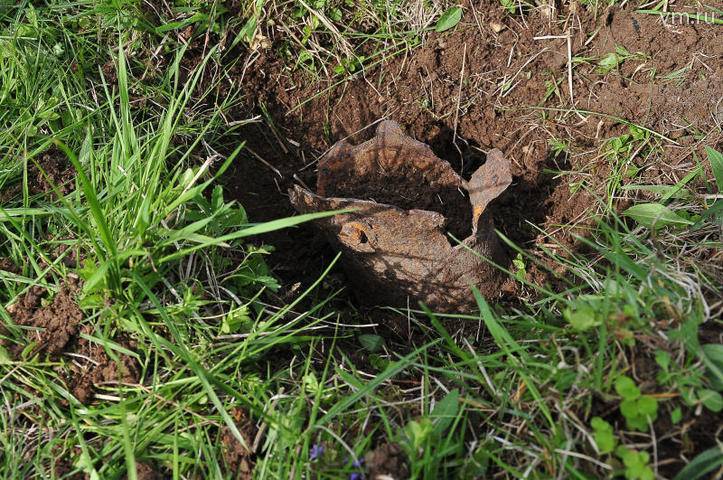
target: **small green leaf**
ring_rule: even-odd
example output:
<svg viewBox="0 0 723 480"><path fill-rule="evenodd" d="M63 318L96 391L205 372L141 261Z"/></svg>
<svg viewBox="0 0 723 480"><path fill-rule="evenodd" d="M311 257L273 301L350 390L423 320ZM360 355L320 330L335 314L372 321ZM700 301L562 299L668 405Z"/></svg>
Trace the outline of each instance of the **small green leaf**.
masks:
<svg viewBox="0 0 723 480"><path fill-rule="evenodd" d="M632 206L623 212L624 215L632 218L640 224L648 228L655 229L670 225L691 225L693 222L682 217L669 208L659 203L645 203Z"/></svg>
<svg viewBox="0 0 723 480"><path fill-rule="evenodd" d="M625 478L629 480L654 480L654 473L648 464L649 460L649 456L647 452L640 452L620 446L616 450L616 455L622 460L625 467Z"/></svg>
<svg viewBox="0 0 723 480"><path fill-rule="evenodd" d="M674 424L678 424L682 419L682 410L680 407L676 407L675 409L671 411L670 415L671 421Z"/></svg>
<svg viewBox="0 0 723 480"><path fill-rule="evenodd" d="M667 371L669 368L671 360L671 357L669 353L663 350L658 350L655 354L655 361L663 370Z"/></svg>
<svg viewBox="0 0 723 480"><path fill-rule="evenodd" d="M359 341L363 348L372 353L377 352L383 348L384 342L383 338L378 335L370 334L363 334L358 337Z"/></svg>
<svg viewBox="0 0 723 480"><path fill-rule="evenodd" d="M383 357L378 354L373 353L369 355L369 363L376 369L381 371L386 369L391 363L388 359Z"/></svg>
<svg viewBox="0 0 723 480"><path fill-rule="evenodd" d="M435 27L435 32L443 32L452 28L456 26L460 22L463 12L461 7L457 6L452 7L442 14L437 23Z"/></svg>
<svg viewBox="0 0 723 480"><path fill-rule="evenodd" d="M10 363L11 360L9 355L6 349L1 345L0 346L0 365L6 364Z"/></svg>
<svg viewBox="0 0 723 480"><path fill-rule="evenodd" d="M513 14L514 14L517 8L517 4L515 0L500 0L501 5L506 9L508 13Z"/></svg>
<svg viewBox="0 0 723 480"><path fill-rule="evenodd" d="M723 410L723 397L717 392L713 390L706 389L702 389L698 391L698 395L701 402L707 409L715 413L717 413Z"/></svg>
<svg viewBox="0 0 723 480"><path fill-rule="evenodd" d="M710 385L714 390L723 391L723 345L719 344L706 344L701 347L703 358L707 368L707 376L710 381Z"/></svg>
<svg viewBox="0 0 723 480"><path fill-rule="evenodd" d="M598 63L598 70L604 74L616 69L620 62L618 55L614 52L610 52L601 59Z"/></svg>
<svg viewBox="0 0 723 480"><path fill-rule="evenodd" d="M563 312L563 316L572 327L576 330L582 332L599 325L600 323L599 319L597 318L595 310L590 306L585 304L581 304L576 308L566 308Z"/></svg>
<svg viewBox="0 0 723 480"><path fill-rule="evenodd" d="M422 418L417 421L411 421L405 426L404 431L412 447L413 451L418 451L429 437L433 430L432 422L427 418Z"/></svg>
<svg viewBox="0 0 723 480"><path fill-rule="evenodd" d="M723 344L704 344L701 348L706 356L715 364L721 368L723 368Z"/></svg>
<svg viewBox="0 0 723 480"><path fill-rule="evenodd" d="M254 37L256 31L257 25L257 17L253 16L248 19L246 23L239 33L237 38L248 43L251 43Z"/></svg>
<svg viewBox="0 0 723 480"><path fill-rule="evenodd" d="M615 382L615 389L618 394L622 397L627 400L634 400L640 396L640 391L632 379L626 376L619 376Z"/></svg>
<svg viewBox="0 0 723 480"><path fill-rule="evenodd" d="M431 419L435 422L435 433L439 435L443 434L457 415L459 410L459 390L455 389L447 394L443 399L436 403L435 407L430 414Z"/></svg>
<svg viewBox="0 0 723 480"><path fill-rule="evenodd" d="M623 400L620 404L620 410L624 417L629 420L638 417L638 405L636 399L629 399Z"/></svg>
<svg viewBox="0 0 723 480"><path fill-rule="evenodd" d="M342 15L343 17L342 11L340 8L336 7L337 8L332 8L329 12L329 16L332 20L336 22L340 22L342 19Z"/></svg>
<svg viewBox="0 0 723 480"><path fill-rule="evenodd" d="M522 254L518 253L515 259L512 260L513 267L515 268L515 278L520 281L524 281L526 277L526 266Z"/></svg>
<svg viewBox="0 0 723 480"><path fill-rule="evenodd" d="M615 448L617 440L613 432L613 429L611 425L600 417L594 417L591 422L591 425L594 431L594 439L600 454L607 454L612 452Z"/></svg>
<svg viewBox="0 0 723 480"><path fill-rule="evenodd" d="M634 451L629 449L622 445L621 445L616 448L615 453L625 464L626 462L627 457L628 458L635 453Z"/></svg>
<svg viewBox="0 0 723 480"><path fill-rule="evenodd" d="M652 421L657 417L658 403L655 398L650 396L645 395L640 397L637 401L638 405L638 413L645 417L650 417Z"/></svg>
<svg viewBox="0 0 723 480"><path fill-rule="evenodd" d="M238 332L243 324L251 321L247 306L244 305L236 309L229 311L222 321L220 330L222 334L230 334Z"/></svg>

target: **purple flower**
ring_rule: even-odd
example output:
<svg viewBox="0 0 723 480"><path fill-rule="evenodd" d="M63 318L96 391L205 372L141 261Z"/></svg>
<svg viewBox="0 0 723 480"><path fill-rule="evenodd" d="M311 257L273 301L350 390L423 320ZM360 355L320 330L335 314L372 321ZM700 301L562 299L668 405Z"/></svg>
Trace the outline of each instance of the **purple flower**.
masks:
<svg viewBox="0 0 723 480"><path fill-rule="evenodd" d="M309 456L310 460L314 461L319 459L323 454L324 453L324 449L323 445L318 444L314 444L311 448Z"/></svg>
<svg viewBox="0 0 723 480"><path fill-rule="evenodd" d="M356 472L354 472L349 475L349 480L364 480L364 476L363 473ZM352 460L352 467L358 469L362 468L364 461L363 457L358 459L356 459Z"/></svg>

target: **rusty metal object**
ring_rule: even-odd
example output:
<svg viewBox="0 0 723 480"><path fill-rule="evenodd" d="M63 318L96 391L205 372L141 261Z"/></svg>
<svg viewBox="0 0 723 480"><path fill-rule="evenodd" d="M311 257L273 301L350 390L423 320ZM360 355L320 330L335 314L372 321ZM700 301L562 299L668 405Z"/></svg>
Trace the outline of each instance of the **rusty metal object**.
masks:
<svg viewBox="0 0 723 480"><path fill-rule="evenodd" d="M405 136L396 122L384 121L378 127L374 138L355 147L342 140L320 162L316 194L298 185L290 190L291 202L298 211L303 213L352 208L353 212L322 219L316 222L333 245L342 252L342 260L349 279L361 300L368 305L413 306L420 300L437 311L459 311L475 305L469 286L474 284L488 297L496 294L503 277L484 257L498 263L504 262L506 255L497 238L487 206L511 184L510 165L499 150L492 150L483 164L466 183L446 161L439 159L428 146ZM448 234L454 235L462 244L452 239Z"/></svg>

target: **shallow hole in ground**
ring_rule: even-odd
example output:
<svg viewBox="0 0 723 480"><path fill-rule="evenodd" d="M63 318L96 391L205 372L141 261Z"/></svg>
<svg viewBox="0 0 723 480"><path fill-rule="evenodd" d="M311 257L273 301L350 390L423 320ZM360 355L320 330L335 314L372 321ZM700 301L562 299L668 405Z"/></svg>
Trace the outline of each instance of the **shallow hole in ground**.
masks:
<svg viewBox="0 0 723 480"><path fill-rule="evenodd" d="M275 131L265 122L244 126L236 135L246 141L246 148L224 178L230 197L239 200L247 210L251 221L267 221L295 214L285 191L295 183L314 188L317 178L317 160L324 153L310 147L304 138L297 137L304 127L295 122L274 116L270 119ZM381 178L380 175L351 179L339 196L368 199L409 209L413 208L437 211L450 219L446 230L456 238L463 239L470 234L472 213L467 194L459 190L430 193L422 187L426 182L423 176L409 183L410 172L399 172L405 183L395 176ZM539 225L548 217L550 208L549 196L559 183L553 174L539 168L534 175L527 173L515 176L508 190L489 205L497 229L522 247L532 241L539 233L531 224ZM305 224L298 227L270 233L257 240L274 246L275 250L268 260L272 269L285 285L307 286L313 283L335 257L336 252L312 224ZM486 161L486 148L474 140L455 136L450 129L440 128L429 144L435 154L447 162L467 180L473 172ZM564 168L566 160L555 159L544 150L545 160L537 162L553 170ZM372 136L374 129L370 128L351 141L356 145ZM340 270L335 276L337 286L348 285L348 279ZM356 306L355 300L343 297ZM334 190L327 195L335 196Z"/></svg>

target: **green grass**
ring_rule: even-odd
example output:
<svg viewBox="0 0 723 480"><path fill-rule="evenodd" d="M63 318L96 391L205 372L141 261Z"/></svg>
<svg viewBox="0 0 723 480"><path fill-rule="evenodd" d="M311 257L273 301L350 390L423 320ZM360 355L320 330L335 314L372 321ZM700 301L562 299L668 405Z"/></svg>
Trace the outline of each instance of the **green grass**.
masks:
<svg viewBox="0 0 723 480"><path fill-rule="evenodd" d="M687 439L681 424L720 411L723 362L719 345L700 345L699 329L720 330L720 268L705 260L721 248L722 159L713 149L678 185L651 189L655 204L679 217L617 214L612 207L635 150L657 148L658 135L630 126L630 134L610 140L608 154L613 172L600 207L605 213L573 252L564 244L540 247L544 259L507 241L523 269L535 267L557 278L556 287L539 286L518 275L522 298L513 305L493 305L474 290L478 311L465 315L436 314L419 305L410 311L387 310L384 316L413 324L416 333L411 342L368 326L378 320L348 308L324 282L334 263L307 289L280 303L279 284L263 261L271 247L253 240L257 235L310 220L314 216L297 216L259 224L248 218L242 205L226 200L220 179L244 146L229 128L224 115L237 106L238 90L220 98L214 93L228 60L213 44L189 74L182 65L186 50L174 34L190 25L220 36L242 28L241 42L261 42L256 26L273 13L293 20L286 48L296 68L347 76L360 48L370 41L378 58L432 29L442 9L433 7L417 18L403 1L387 12L377 4L247 4L236 17L214 3L180 2L173 11L159 12L166 22L152 23L135 2L81 2L33 8L29 2L0 11L0 256L19 268L15 271L0 269L0 399L0 478L70 478L79 473L95 478L135 478L137 463L149 463L172 478L239 478L227 465L228 450L237 443L250 452L255 478L346 478L363 470L354 464L382 442L399 444L411 478L645 478L658 467L651 453L664 417L677 438ZM83 405L73 395L63 377L79 359L69 355L47 358L23 347L20 357L9 354L15 346L24 347L33 334L14 324L8 308L34 285L55 293L73 275L84 281L79 297L89 341L102 346L111 359L127 354L139 365L141 383L100 385L94 401ZM70 192L56 184L47 192L32 187L35 176L57 183L42 161L44 154L63 158L73 173ZM721 467L719 448L702 453L685 478ZM165 37L167 65L157 72L144 61ZM643 378L636 369L640 357L657 366L654 378ZM362 33L354 21L371 17L372 25ZM717 184L703 173L712 167ZM78 265L64 262L74 252ZM132 337L132 349L119 340ZM253 428L239 419L242 411Z"/></svg>

